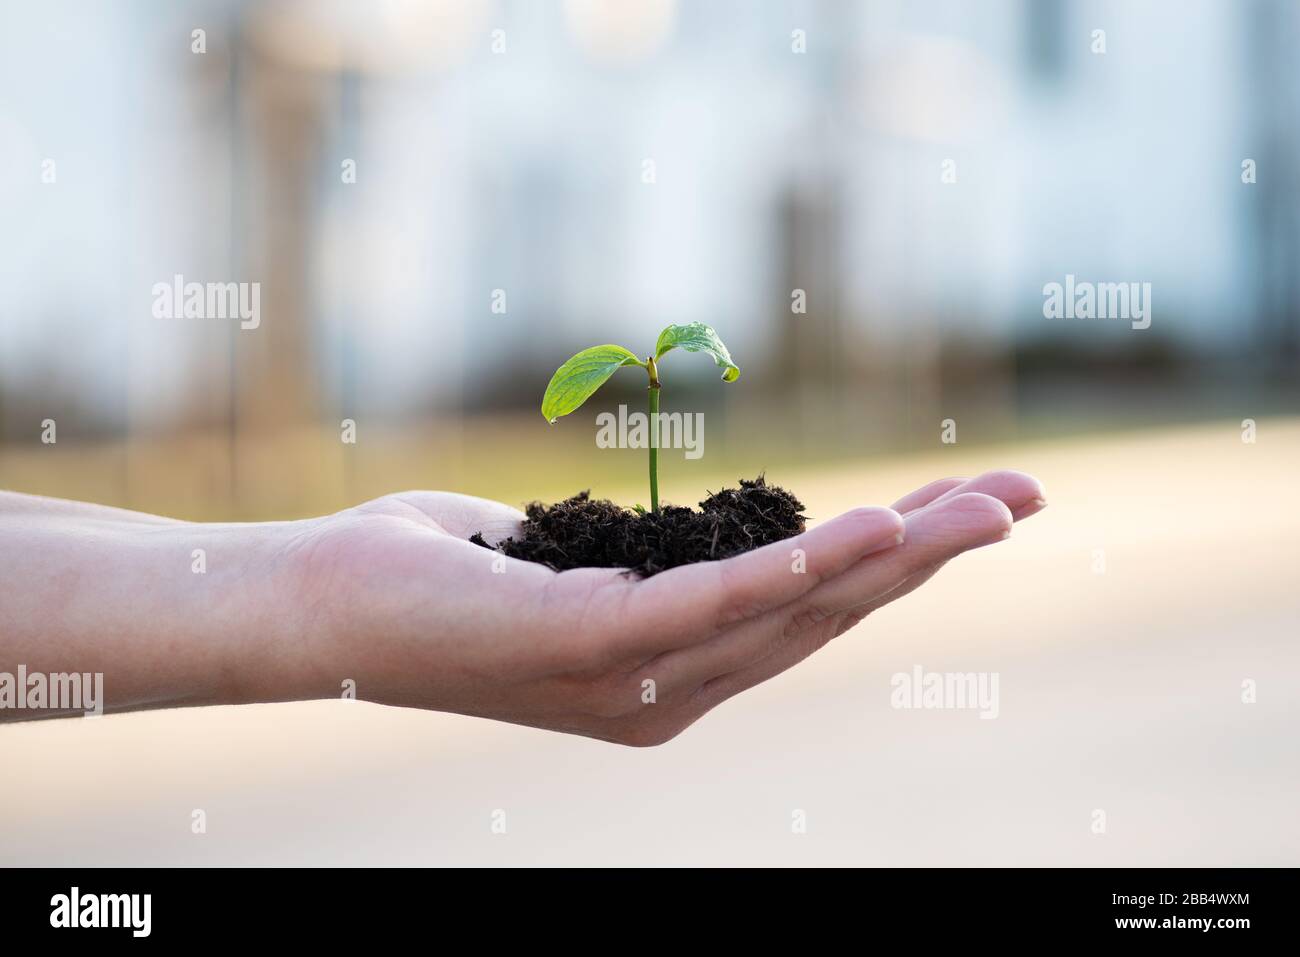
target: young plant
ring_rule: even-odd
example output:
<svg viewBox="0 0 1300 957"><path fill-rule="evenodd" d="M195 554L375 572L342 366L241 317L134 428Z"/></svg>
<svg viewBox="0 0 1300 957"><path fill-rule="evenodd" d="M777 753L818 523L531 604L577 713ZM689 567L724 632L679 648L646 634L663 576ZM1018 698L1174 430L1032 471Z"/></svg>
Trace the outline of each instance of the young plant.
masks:
<svg viewBox="0 0 1300 957"><path fill-rule="evenodd" d="M661 387L658 372L658 360L671 349L679 347L686 351L708 353L723 371L722 378L726 383L735 381L740 373L725 346L712 328L697 322L684 325L671 325L660 332L654 353L642 361L628 349L615 345L600 345L583 350L569 359L557 370L546 389L541 408L543 416L551 423L577 409L621 367L635 365L646 369L649 379L649 480L652 512L659 511L657 469L659 400Z"/></svg>

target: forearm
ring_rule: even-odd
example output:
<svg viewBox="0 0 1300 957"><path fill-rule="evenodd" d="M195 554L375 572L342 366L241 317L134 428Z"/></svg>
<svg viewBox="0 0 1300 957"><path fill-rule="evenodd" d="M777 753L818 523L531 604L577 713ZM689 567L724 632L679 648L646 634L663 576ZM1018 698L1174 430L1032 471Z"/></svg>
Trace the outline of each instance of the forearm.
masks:
<svg viewBox="0 0 1300 957"><path fill-rule="evenodd" d="M77 503L0 492L0 676L67 674L102 675L104 711L301 697L304 640L293 556L307 530L299 523L199 524ZM60 714L48 700L42 709L0 707L0 721Z"/></svg>

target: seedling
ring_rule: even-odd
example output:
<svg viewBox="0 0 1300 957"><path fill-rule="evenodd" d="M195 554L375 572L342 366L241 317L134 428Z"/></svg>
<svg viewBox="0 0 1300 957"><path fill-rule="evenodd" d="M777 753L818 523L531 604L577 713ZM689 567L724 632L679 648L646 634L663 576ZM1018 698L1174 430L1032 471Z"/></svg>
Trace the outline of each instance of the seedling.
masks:
<svg viewBox="0 0 1300 957"><path fill-rule="evenodd" d="M542 413L550 423L576 410L621 367L635 365L646 369L649 380L649 481L652 512L659 512L657 467L660 385L657 362L666 353L677 346L689 352L703 352L709 354L723 371L722 378L724 382L734 382L741 372L713 328L697 322L684 325L671 325L660 332L654 353L642 361L628 349L615 345L600 345L583 350L569 359L557 370L546 389L541 408Z"/></svg>
<svg viewBox="0 0 1300 957"><path fill-rule="evenodd" d="M657 454L661 439L659 362L673 348L710 354L721 371L724 382L736 381L740 371L714 330L701 323L668 326L659 336L654 353L643 360L625 347L607 344L589 348L571 357L554 374L543 397L541 411L549 423L576 410L622 366L639 366L647 371L649 391L648 443L651 512L637 505L633 511L604 499L592 499L586 491L549 505L536 501L529 503L517 534L491 544L478 532L469 541L509 557L543 564L557 572L586 567L619 568L629 575L645 577L691 563L726 559L802 533L807 528L803 505L789 490L767 483L762 474L751 480L740 479L737 488L721 488L699 501L699 507L659 508Z"/></svg>

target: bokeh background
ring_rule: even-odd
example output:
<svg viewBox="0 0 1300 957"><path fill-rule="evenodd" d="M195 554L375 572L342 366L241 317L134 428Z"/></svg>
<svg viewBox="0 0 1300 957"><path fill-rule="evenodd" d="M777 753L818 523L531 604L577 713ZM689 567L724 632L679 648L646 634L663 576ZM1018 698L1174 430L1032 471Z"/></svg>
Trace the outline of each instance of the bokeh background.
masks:
<svg viewBox="0 0 1300 957"><path fill-rule="evenodd" d="M287 518L324 513L401 488L445 488L522 503L587 489L629 503L642 500L643 452L595 447L595 413L644 400L643 383L628 373L577 414L548 427L537 408L554 367L584 345L614 341L645 352L663 324L701 320L717 327L745 374L724 387L707 360L682 354L665 362L664 409L705 412L705 456L663 455L664 497L684 504L759 470L797 491L816 520L861 503L887 503L931 478L1007 466L1039 474L1052 504L1006 544L963 558L918 594L877 614L799 668L729 703L665 748L641 752L470 719L341 702L168 712L0 727L0 863L371 863L1300 864L1300 685L1297 474L1300 464L1300 69L1300 5L1283 0L805 2L700 0L426 0L152 3L1 0L0 66L0 486L206 520ZM889 677L914 667L1000 673L1001 716L891 710ZM152 287L178 274L197 282L260 282L262 323L154 317ZM1153 324L1043 318L1044 283L1151 282ZM191 834L192 809L208 812L208 834ZM494 810L507 811L508 833L491 833ZM807 813L808 833L790 833L794 810ZM342 420L356 422L356 444L340 441Z"/></svg>

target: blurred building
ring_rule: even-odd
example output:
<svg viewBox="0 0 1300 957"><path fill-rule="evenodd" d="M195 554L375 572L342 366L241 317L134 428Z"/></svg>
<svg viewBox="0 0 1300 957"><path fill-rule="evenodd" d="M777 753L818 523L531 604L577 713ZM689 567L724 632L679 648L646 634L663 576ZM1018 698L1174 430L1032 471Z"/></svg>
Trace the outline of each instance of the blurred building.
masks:
<svg viewBox="0 0 1300 957"><path fill-rule="evenodd" d="M73 429L159 429L206 422L241 432L361 414L396 418L508 405L531 409L550 371L574 349L601 340L642 348L664 323L703 320L718 326L754 378L811 432L887 431L942 415L956 393L972 388L1008 417L1016 413L1016 378L1085 354L1092 367L1157 352L1209 368L1229 357L1294 373L1297 352L1298 86L1290 61L1300 13L1284 0L1136 5L1075 0L903 3L778 2L397 0L363 4L271 1L12 5L0 46L0 283L0 437L28 440L34 419L61 413ZM1147 333L1042 318L1042 285L1065 277L1153 283L1155 322ZM260 281L265 322L253 333L219 320L159 320L150 315L150 287L179 273L199 281ZM710 370L685 365L671 374L702 383ZM1255 160L1259 182L1241 183L1244 160ZM806 313L790 311L795 289L806 294Z"/></svg>

